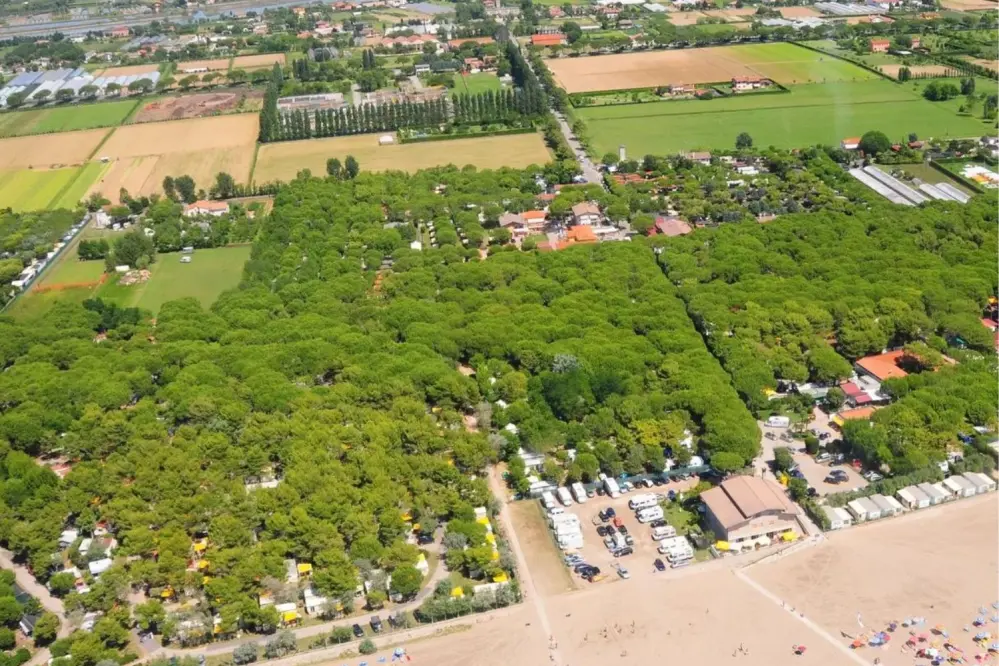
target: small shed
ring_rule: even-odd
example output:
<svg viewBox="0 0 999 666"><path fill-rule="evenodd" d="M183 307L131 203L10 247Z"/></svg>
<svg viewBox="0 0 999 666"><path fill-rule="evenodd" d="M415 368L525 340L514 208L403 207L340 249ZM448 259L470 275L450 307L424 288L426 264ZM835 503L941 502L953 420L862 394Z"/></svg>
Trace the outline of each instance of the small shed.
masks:
<svg viewBox="0 0 999 666"><path fill-rule="evenodd" d="M831 530L836 530L845 528L851 526L853 522L853 518L851 514L843 508L837 507L824 506L822 509L829 521Z"/></svg>
<svg viewBox="0 0 999 666"><path fill-rule="evenodd" d="M973 496L976 493L977 487L964 477L959 475L954 475L944 480L944 485L952 490L956 497L961 498Z"/></svg>
<svg viewBox="0 0 999 666"><path fill-rule="evenodd" d="M952 490L943 483L942 482L938 482L931 485L944 495L944 501L950 501L956 498Z"/></svg>
<svg viewBox="0 0 999 666"><path fill-rule="evenodd" d="M921 490L929 499L931 505L941 504L947 497L937 489L933 487L930 483L925 482L917 484L917 488Z"/></svg>
<svg viewBox="0 0 999 666"><path fill-rule="evenodd" d="M962 476L975 487L977 494L985 493L996 488L996 482L985 474L977 472L965 472Z"/></svg>
<svg viewBox="0 0 999 666"><path fill-rule="evenodd" d="M848 509L858 521L878 520L881 516L881 509L868 498L862 497L851 501L847 505Z"/></svg>
<svg viewBox="0 0 999 666"><path fill-rule="evenodd" d="M879 494L874 494L869 499L880 509L882 517L888 517L898 515L904 511L904 507L896 500L892 497Z"/></svg>
<svg viewBox="0 0 999 666"><path fill-rule="evenodd" d="M909 486L898 491L896 495L899 501L906 507L913 510L925 508L930 505L930 500L924 493L915 486Z"/></svg>

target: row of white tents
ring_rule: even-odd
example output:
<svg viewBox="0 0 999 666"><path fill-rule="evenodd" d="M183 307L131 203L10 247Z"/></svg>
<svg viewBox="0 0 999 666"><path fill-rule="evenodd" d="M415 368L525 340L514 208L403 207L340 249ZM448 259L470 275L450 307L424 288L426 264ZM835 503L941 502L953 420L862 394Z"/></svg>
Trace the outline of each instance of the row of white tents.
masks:
<svg viewBox="0 0 999 666"><path fill-rule="evenodd" d="M987 475L976 472L967 472L962 475L954 475L938 483L922 483L906 487L898 491L894 497L879 494L858 498L847 503L846 507L821 507L830 521L830 530L842 529L856 523L875 520L900 514L908 510L917 510L956 499L982 494L997 489L996 481Z"/></svg>

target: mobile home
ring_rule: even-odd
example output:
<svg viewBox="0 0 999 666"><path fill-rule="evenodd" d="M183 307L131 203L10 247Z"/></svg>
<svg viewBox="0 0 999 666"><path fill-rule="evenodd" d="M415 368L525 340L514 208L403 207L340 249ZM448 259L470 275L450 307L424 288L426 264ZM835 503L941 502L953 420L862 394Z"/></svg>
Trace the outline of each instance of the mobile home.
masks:
<svg viewBox="0 0 999 666"><path fill-rule="evenodd" d="M542 494L542 503L546 509L551 509L557 506L555 498L551 491L544 491Z"/></svg>
<svg viewBox="0 0 999 666"><path fill-rule="evenodd" d="M903 513L904 508L899 502L892 497L879 494L874 494L869 499L881 510L881 517L889 517Z"/></svg>
<svg viewBox="0 0 999 666"><path fill-rule="evenodd" d="M612 498L617 498L620 494L620 490L616 480L611 477L606 477L604 480L604 485L608 495Z"/></svg>
<svg viewBox="0 0 999 666"><path fill-rule="evenodd" d="M851 501L847 503L847 508L857 521L865 521L876 520L881 517L881 509L872 501L867 497L862 497Z"/></svg>
<svg viewBox="0 0 999 666"><path fill-rule="evenodd" d="M931 484L924 482L916 485L916 487L924 493L929 499L931 505L941 504L946 499L946 495L937 489Z"/></svg>
<svg viewBox="0 0 999 666"><path fill-rule="evenodd" d="M976 488L976 494L982 494L987 492L996 488L996 482L985 474L977 472L965 472L962 476Z"/></svg>
<svg viewBox="0 0 999 666"><path fill-rule="evenodd" d="M852 525L853 521L852 515L846 510L840 507L823 506L823 510L829 520L831 530L843 529Z"/></svg>
<svg viewBox="0 0 999 666"><path fill-rule="evenodd" d="M588 499L586 493L585 489L582 483L577 482L571 485L571 490L576 502L582 504Z"/></svg>
<svg viewBox="0 0 999 666"><path fill-rule="evenodd" d="M658 505L658 500L654 494L640 494L630 499L628 505L633 510L639 511L645 509L654 507Z"/></svg>
<svg viewBox="0 0 999 666"><path fill-rule="evenodd" d="M664 514L663 509L658 506L653 507L640 510L637 514L638 521L641 523L646 523L661 519L663 518Z"/></svg>
<svg viewBox="0 0 999 666"><path fill-rule="evenodd" d="M930 500L924 493L915 486L910 486L899 490L896 494L897 498L905 507L913 510L925 508L930 505Z"/></svg>
<svg viewBox="0 0 999 666"><path fill-rule="evenodd" d="M560 502L565 506L569 506L573 504L572 496L569 491L566 487L559 487L557 490L557 495Z"/></svg>

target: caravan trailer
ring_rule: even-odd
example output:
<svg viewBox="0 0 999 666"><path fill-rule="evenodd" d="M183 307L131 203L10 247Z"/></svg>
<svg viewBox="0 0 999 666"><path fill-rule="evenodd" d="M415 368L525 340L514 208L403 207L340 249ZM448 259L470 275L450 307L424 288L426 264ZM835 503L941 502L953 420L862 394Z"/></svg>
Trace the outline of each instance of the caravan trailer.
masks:
<svg viewBox="0 0 999 666"><path fill-rule="evenodd" d="M583 504L587 499L586 491L582 483L577 482L572 484L571 491L577 503Z"/></svg>
<svg viewBox="0 0 999 666"><path fill-rule="evenodd" d="M560 487L556 490L559 501L565 506L571 506L573 503L572 497L569 491L566 487Z"/></svg>
<svg viewBox="0 0 999 666"><path fill-rule="evenodd" d="M542 502L544 507L549 510L553 509L557 506L555 498L553 494L549 491L544 491L542 494Z"/></svg>
<svg viewBox="0 0 999 666"><path fill-rule="evenodd" d="M637 512L637 518L640 523L648 523L657 520L662 519L664 515L663 509L659 506L643 509Z"/></svg>
<svg viewBox="0 0 999 666"><path fill-rule="evenodd" d="M658 505L658 500L654 494L641 494L635 496L628 501L629 508L638 511L649 508L654 507Z"/></svg>

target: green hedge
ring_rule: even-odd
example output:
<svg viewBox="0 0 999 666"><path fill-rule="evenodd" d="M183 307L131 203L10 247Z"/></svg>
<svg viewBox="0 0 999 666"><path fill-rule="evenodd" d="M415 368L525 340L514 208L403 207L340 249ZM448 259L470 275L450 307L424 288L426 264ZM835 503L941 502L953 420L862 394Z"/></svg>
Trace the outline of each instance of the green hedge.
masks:
<svg viewBox="0 0 999 666"><path fill-rule="evenodd" d="M476 138L534 133L538 130L533 127L526 127L522 128L511 128L479 132L461 133L438 134L416 137L400 137L401 144L452 140L470 138Z"/></svg>

